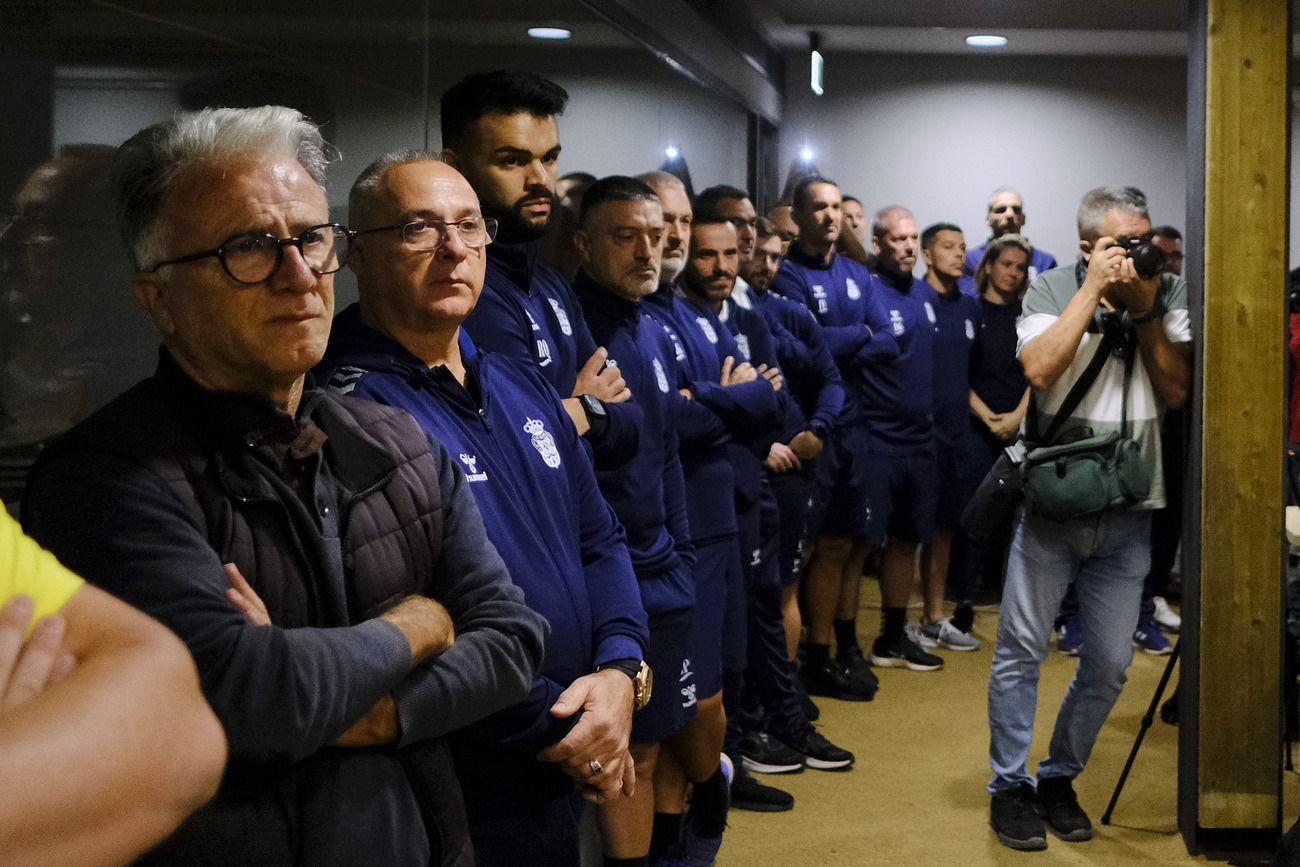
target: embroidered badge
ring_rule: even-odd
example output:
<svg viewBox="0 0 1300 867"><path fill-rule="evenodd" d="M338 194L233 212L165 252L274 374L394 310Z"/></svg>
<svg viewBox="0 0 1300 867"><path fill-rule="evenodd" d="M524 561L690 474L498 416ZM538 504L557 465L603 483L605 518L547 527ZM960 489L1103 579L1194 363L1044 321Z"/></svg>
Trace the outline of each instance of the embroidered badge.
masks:
<svg viewBox="0 0 1300 867"><path fill-rule="evenodd" d="M860 288L854 279L850 278L846 278L846 289L848 297L853 300L857 300L860 299L862 294Z"/></svg>
<svg viewBox="0 0 1300 867"><path fill-rule="evenodd" d="M924 306L928 320L934 325L937 321L936 314L930 302L924 302Z"/></svg>
<svg viewBox="0 0 1300 867"><path fill-rule="evenodd" d="M965 330L967 339L973 341L975 338L975 329L971 319L965 319Z"/></svg>
<svg viewBox="0 0 1300 867"><path fill-rule="evenodd" d="M488 479L486 472L479 472L477 466L477 456L472 455L465 453L460 453L459 458L465 466L467 475L467 481L474 482L486 481Z"/></svg>
<svg viewBox="0 0 1300 867"><path fill-rule="evenodd" d="M703 317L697 317L695 321L711 344L718 344L718 335L707 318Z"/></svg>
<svg viewBox="0 0 1300 867"><path fill-rule="evenodd" d="M528 418L523 426L523 430L530 435L532 444L541 455L543 460L548 467L557 468L561 465L561 457L551 433L545 430L543 421Z"/></svg>
<svg viewBox="0 0 1300 867"><path fill-rule="evenodd" d="M900 336L904 334L905 328L903 317L900 310L895 309L891 309L889 313L892 330L895 336Z"/></svg>
<svg viewBox="0 0 1300 867"><path fill-rule="evenodd" d="M735 336L736 344L746 360L751 360L751 354L748 336L742 333Z"/></svg>
<svg viewBox="0 0 1300 867"><path fill-rule="evenodd" d="M823 314L827 313L829 309L826 291L822 285L813 285L812 290L814 298L817 304L817 312Z"/></svg>
<svg viewBox="0 0 1300 867"><path fill-rule="evenodd" d="M661 392L668 393L670 389L669 383L664 369L659 359L656 357L652 359L652 363L658 386Z"/></svg>
<svg viewBox="0 0 1300 867"><path fill-rule="evenodd" d="M556 299L548 298L549 301L556 315L560 328L564 335L568 336L572 336L573 332L569 318L565 310Z"/></svg>

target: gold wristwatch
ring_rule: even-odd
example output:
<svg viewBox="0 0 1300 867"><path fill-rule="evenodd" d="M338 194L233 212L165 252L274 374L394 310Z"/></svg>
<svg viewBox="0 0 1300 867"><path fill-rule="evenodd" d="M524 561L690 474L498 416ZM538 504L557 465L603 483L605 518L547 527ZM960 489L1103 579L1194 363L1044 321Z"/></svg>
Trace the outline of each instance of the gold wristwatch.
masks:
<svg viewBox="0 0 1300 867"><path fill-rule="evenodd" d="M633 711L639 711L648 705L651 698L653 687L653 672L645 661L631 658L608 661L597 667L597 671L612 668L623 672L631 678L634 686Z"/></svg>

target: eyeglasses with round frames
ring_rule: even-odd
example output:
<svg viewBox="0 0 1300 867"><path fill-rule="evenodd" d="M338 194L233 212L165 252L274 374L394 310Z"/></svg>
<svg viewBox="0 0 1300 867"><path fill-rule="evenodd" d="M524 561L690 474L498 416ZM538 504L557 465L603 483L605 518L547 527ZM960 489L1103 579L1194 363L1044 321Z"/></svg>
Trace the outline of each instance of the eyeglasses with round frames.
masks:
<svg viewBox="0 0 1300 867"><path fill-rule="evenodd" d="M296 247L313 274L321 276L337 272L346 264L350 250L352 232L340 223L314 225L291 237L277 238L269 233L255 232L244 233L230 237L217 248L160 262L145 272L153 273L165 266L192 262L213 257L218 258L227 274L234 280L242 284L256 284L268 279L276 273L282 264L284 247L291 246Z"/></svg>
<svg viewBox="0 0 1300 867"><path fill-rule="evenodd" d="M353 236L396 230L401 232L403 240L413 251L422 252L435 251L441 248L449 235L449 230L453 230L459 235L461 242L470 248L481 248L492 242L498 233L498 221L493 218L472 217L450 222L432 219L413 220L405 223L354 231Z"/></svg>

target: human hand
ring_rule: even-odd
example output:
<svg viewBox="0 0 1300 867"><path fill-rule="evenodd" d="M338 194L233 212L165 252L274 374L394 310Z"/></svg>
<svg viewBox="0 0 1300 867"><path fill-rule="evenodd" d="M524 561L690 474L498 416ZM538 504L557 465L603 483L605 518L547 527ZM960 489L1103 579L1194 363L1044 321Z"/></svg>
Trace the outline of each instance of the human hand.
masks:
<svg viewBox="0 0 1300 867"><path fill-rule="evenodd" d="M397 739L398 723L395 701L388 694L378 700L366 714L355 722L333 744L340 747L359 748L381 746L392 743Z"/></svg>
<svg viewBox="0 0 1300 867"><path fill-rule="evenodd" d="M1114 237L1104 236L1093 243L1083 287L1082 288L1095 294L1098 299L1109 291L1120 278L1122 265L1126 260L1127 252L1123 247L1116 245Z"/></svg>
<svg viewBox="0 0 1300 867"><path fill-rule="evenodd" d="M1006 441L1012 439L1018 432L1020 426L1019 419L1013 414L997 414L992 417L993 421L989 425L990 431L1001 440Z"/></svg>
<svg viewBox="0 0 1300 867"><path fill-rule="evenodd" d="M752 366L747 361L736 364L733 356L726 356L723 361L720 377L720 385L725 386L738 384L755 380L758 375Z"/></svg>
<svg viewBox="0 0 1300 867"><path fill-rule="evenodd" d="M783 376L779 368L775 367L770 367L765 364L760 364L756 371L772 385L774 391L780 391L784 382Z"/></svg>
<svg viewBox="0 0 1300 867"><path fill-rule="evenodd" d="M414 595L406 598L380 616L401 630L411 648L414 664L444 652L454 645L455 639L455 628L450 614L442 604L429 597Z"/></svg>
<svg viewBox="0 0 1300 867"><path fill-rule="evenodd" d="M816 458L824 446L823 440L810 430L805 430L796 435L789 443L789 447L801 461L807 461Z"/></svg>
<svg viewBox="0 0 1300 867"><path fill-rule="evenodd" d="M271 625L272 622L265 604L240 572L235 563L225 563L223 568L232 586L226 590L226 597L254 625Z"/></svg>
<svg viewBox="0 0 1300 867"><path fill-rule="evenodd" d="M618 367L607 365L608 353L604 347L598 347L578 372L572 396L576 397L585 394L590 394L606 403L615 403L627 401L632 396Z"/></svg>
<svg viewBox="0 0 1300 867"><path fill-rule="evenodd" d="M581 710L583 715L563 739L538 753L539 760L553 763L582 786L584 797L596 803L603 803L621 796L632 797L636 776L627 774L633 765L628 749L631 725L634 691L633 682L623 671L607 669L576 679L559 697L549 712L558 718L567 718Z"/></svg>
<svg viewBox="0 0 1300 867"><path fill-rule="evenodd" d="M1126 258L1121 262L1119 278L1113 285L1114 298L1133 316L1148 314L1154 306L1160 280L1160 274L1150 278L1144 278L1137 274L1135 265L1132 259Z"/></svg>
<svg viewBox="0 0 1300 867"><path fill-rule="evenodd" d="M798 456L789 446L775 441L771 447L768 455L764 461L764 466L773 472L778 473L785 472L799 468L801 464Z"/></svg>
<svg viewBox="0 0 1300 867"><path fill-rule="evenodd" d="M36 607L31 596L19 594L8 601L0 611L0 712L7 712L21 705L49 687L65 679L75 667L76 661L72 654L60 651L66 627L64 619L58 613L41 618L28 636L27 628Z"/></svg>

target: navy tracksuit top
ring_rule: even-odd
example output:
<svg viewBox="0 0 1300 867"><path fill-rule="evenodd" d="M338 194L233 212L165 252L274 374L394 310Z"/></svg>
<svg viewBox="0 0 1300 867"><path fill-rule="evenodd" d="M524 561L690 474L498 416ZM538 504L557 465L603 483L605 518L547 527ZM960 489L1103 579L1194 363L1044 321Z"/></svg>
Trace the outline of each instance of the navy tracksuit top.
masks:
<svg viewBox="0 0 1300 867"><path fill-rule="evenodd" d="M934 362L934 435L939 444L957 443L969 429L970 360L981 322L981 299L965 294L960 288L956 288L947 295L936 291L932 305L936 315Z"/></svg>
<svg viewBox="0 0 1300 867"><path fill-rule="evenodd" d="M641 584L642 602L650 616L691 607L694 603L694 582L691 570L678 568L683 561L689 567L695 564L687 518L683 475L679 455L675 403L686 402L676 390L680 379L672 343L660 325L641 309L640 305L614 295L580 272L574 281L575 290L594 338L609 351L609 362L617 365L644 417L638 448L631 460L621 468L598 471L596 481L626 529L628 551ZM658 580L671 576L683 578L680 583Z"/></svg>
<svg viewBox="0 0 1300 867"><path fill-rule="evenodd" d="M889 328L897 345L897 357L864 368L864 410L873 447L882 453L901 454L917 449L929 449L933 446L935 353L938 295L929 284L912 276L881 271L871 273L872 284L887 314Z"/></svg>
<svg viewBox="0 0 1300 867"><path fill-rule="evenodd" d="M316 371L335 390L407 410L434 441L458 458L479 508L488 535L532 609L545 616L550 625L543 664L527 700L485 721L476 732L531 753L561 738L574 720L553 718L548 710L570 682L609 660L642 657L649 632L622 527L598 489L591 461L554 389L533 365L478 351L462 330L460 346L467 373L463 387L443 365L430 369L399 343L362 323L355 303L336 317L326 354Z"/></svg>
<svg viewBox="0 0 1300 867"><path fill-rule="evenodd" d="M764 319L775 341L777 357L791 397L799 407L804 418L804 427L824 439L836 423L844 403L844 387L841 376L823 336L821 326L806 307L774 292L754 290L750 293L751 303Z"/></svg>
<svg viewBox="0 0 1300 867"><path fill-rule="evenodd" d="M805 306L816 318L831 354L840 370L845 392L843 407L838 420L840 425L861 424L866 414L865 401L868 395L864 377L868 369L888 362L897 356L899 350L887 316L869 271L859 263L841 255L833 255L830 262L806 255L796 244L792 244L772 284L772 290Z"/></svg>
<svg viewBox="0 0 1300 867"><path fill-rule="evenodd" d="M735 505L736 472L728 446L732 442L747 442L753 431L779 427L781 416L775 392L762 377L747 383L723 387L720 383L723 360L730 355L739 365L744 359L730 331L710 308L676 296L671 286L662 285L643 302L648 313L659 321L669 336L696 403L712 412L723 424L728 437L719 443L715 430L698 431L679 425L689 518L693 539L698 545L738 533Z"/></svg>
<svg viewBox="0 0 1300 867"><path fill-rule="evenodd" d="M515 244L494 243L487 246L487 265L485 283L481 296L463 326L480 350L534 363L562 398L571 396L579 372L597 348L572 288L560 272L540 260L537 243ZM641 423L639 407L627 402L607 405L607 425L597 440L590 433L585 439L593 449L597 468L617 466L636 452L636 439Z"/></svg>

